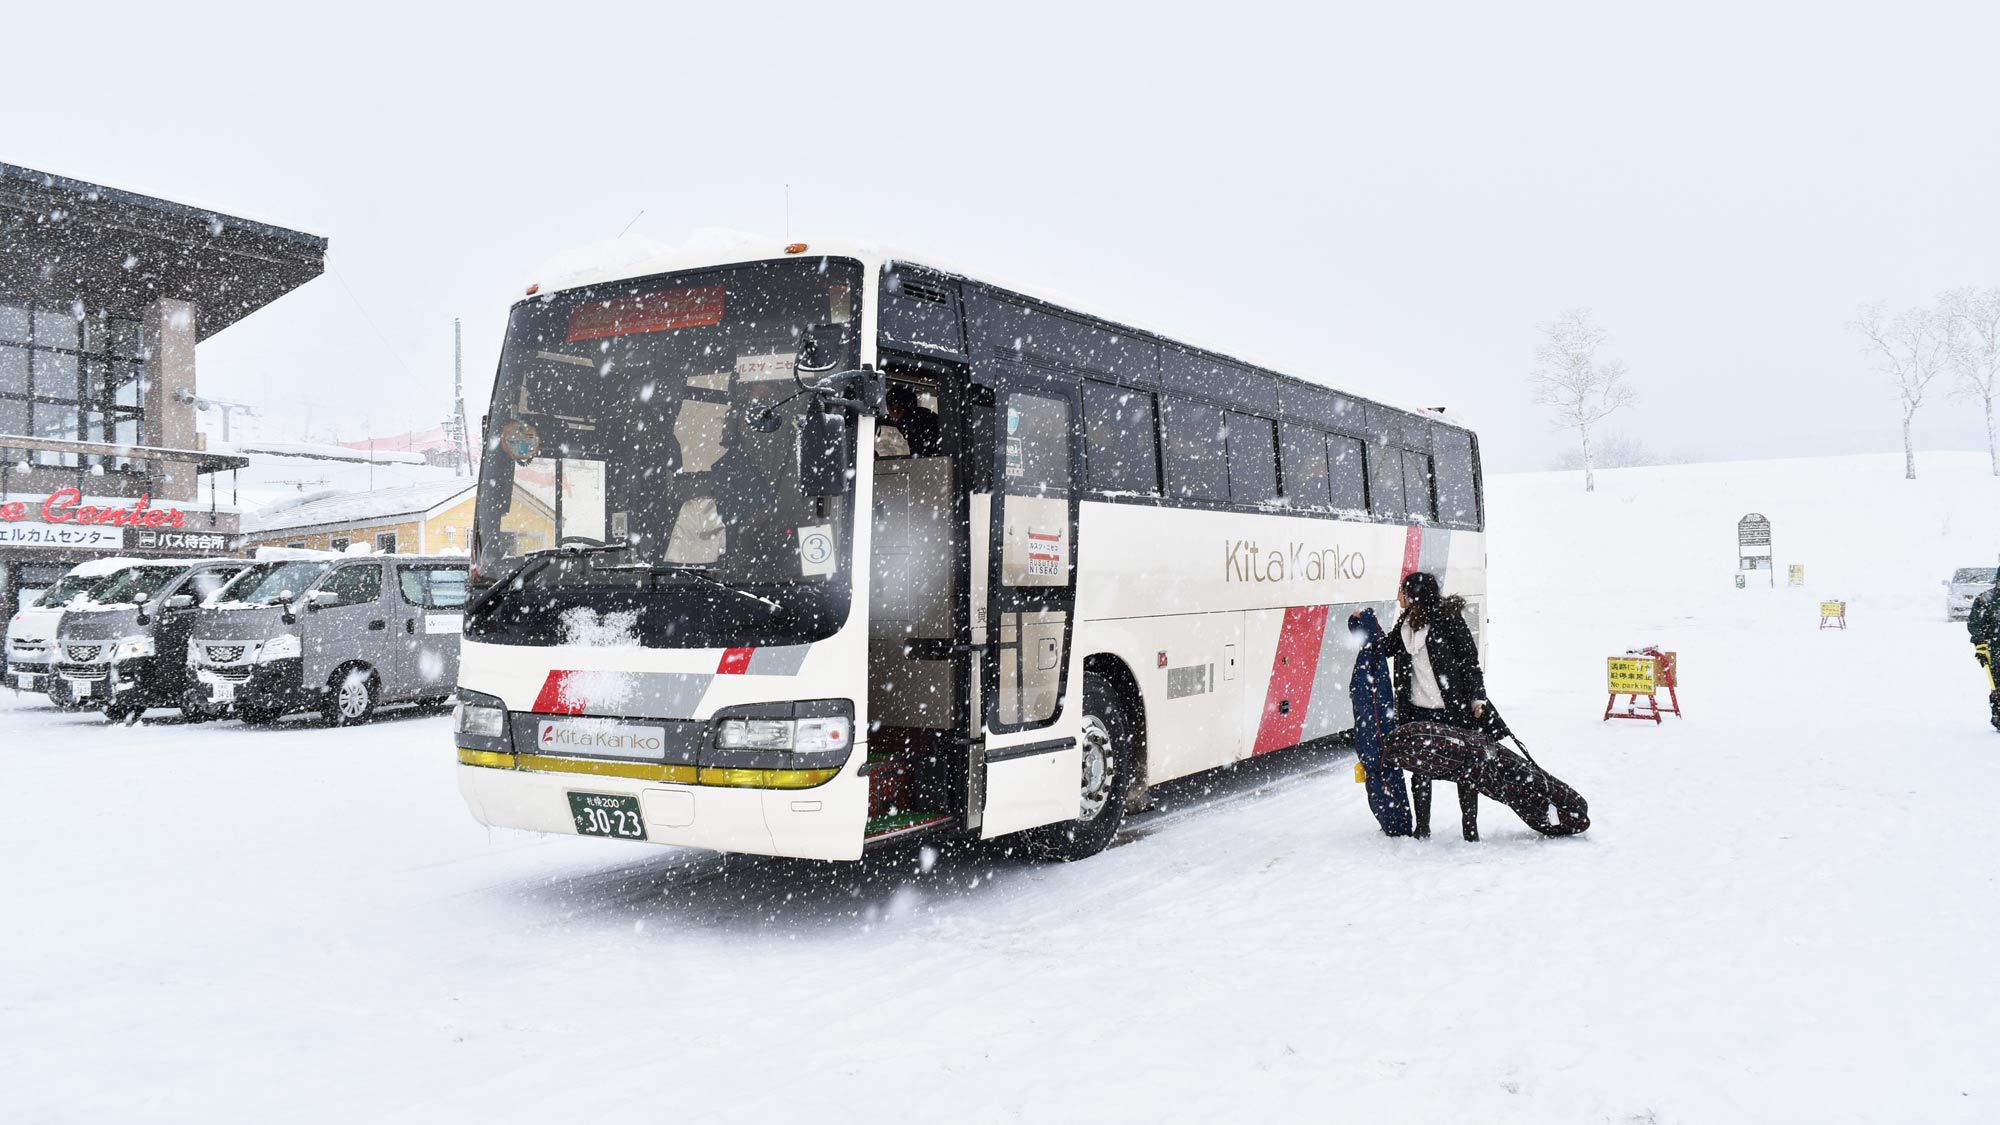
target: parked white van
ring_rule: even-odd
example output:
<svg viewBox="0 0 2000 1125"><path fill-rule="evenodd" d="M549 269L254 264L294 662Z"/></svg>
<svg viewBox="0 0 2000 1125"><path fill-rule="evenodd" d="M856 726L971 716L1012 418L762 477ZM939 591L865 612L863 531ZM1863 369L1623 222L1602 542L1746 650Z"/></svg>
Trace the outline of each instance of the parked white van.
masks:
<svg viewBox="0 0 2000 1125"><path fill-rule="evenodd" d="M443 704L455 689L463 604L466 600L468 561L463 557L370 555L317 559L259 560L203 604L188 651L194 705L211 714L232 712L246 722L265 723L299 710L318 710L329 725L345 725L366 720L380 706L392 703Z"/></svg>
<svg viewBox="0 0 2000 1125"><path fill-rule="evenodd" d="M107 557L78 564L54 584L23 604L9 621L6 638L4 682L15 690L46 693L57 707L70 711L82 708L65 680L54 675L56 641L63 612L73 603L95 591L120 572L139 564L142 560L124 557Z"/></svg>

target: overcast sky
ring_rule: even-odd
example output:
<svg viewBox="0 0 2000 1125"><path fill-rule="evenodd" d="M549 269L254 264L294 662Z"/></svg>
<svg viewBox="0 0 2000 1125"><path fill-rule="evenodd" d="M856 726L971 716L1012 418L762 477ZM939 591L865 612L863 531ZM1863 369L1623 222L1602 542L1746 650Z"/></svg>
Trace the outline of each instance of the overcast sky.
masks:
<svg viewBox="0 0 2000 1125"><path fill-rule="evenodd" d="M1538 325L1568 306L1592 307L1644 399L1612 424L1661 453L1722 458L1897 448L1895 393L1870 371L1847 324L1861 302L1920 303L1956 285L2000 286L2000 135L1993 116L2000 5L1671 5L1640 16L1624 5L1113 5L762 5L608 6L568 3L431 10L420 4L207 8L199 4L91 6L86 29L60 4L10 12L8 63L0 159L329 236L328 274L203 345L202 388L353 433L431 425L449 411L452 317L465 319L470 413L481 414L507 307L551 255L621 233L670 243L709 226L785 235L785 184L791 184L790 235L888 242L1317 379L1460 409L1481 426L1491 468L1541 468L1561 441L1527 397ZM1977 411L1938 392L1918 417L1922 446L1982 448Z"/></svg>

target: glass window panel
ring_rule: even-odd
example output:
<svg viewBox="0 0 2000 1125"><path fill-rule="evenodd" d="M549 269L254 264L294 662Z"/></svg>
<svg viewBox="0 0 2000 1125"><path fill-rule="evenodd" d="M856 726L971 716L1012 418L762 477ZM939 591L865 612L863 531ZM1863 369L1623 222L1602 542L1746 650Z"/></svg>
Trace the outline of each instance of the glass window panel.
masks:
<svg viewBox="0 0 2000 1125"><path fill-rule="evenodd" d="M74 403L34 402L33 407L33 436L59 440L76 440L79 435L79 420L78 409ZM39 451L34 459L38 464L74 467L78 464L77 454L52 451Z"/></svg>
<svg viewBox="0 0 2000 1125"><path fill-rule="evenodd" d="M105 351L108 333L108 322L102 314L84 318L80 325L82 336L81 350L89 353L100 354Z"/></svg>
<svg viewBox="0 0 2000 1125"><path fill-rule="evenodd" d="M145 387L143 365L135 364L115 364L109 372L114 384L113 389L114 404L121 407L138 408L142 406Z"/></svg>
<svg viewBox="0 0 2000 1125"><path fill-rule="evenodd" d="M1358 439L1336 435L1328 438L1328 457L1330 466L1332 502L1334 509L1366 512L1369 506L1364 445Z"/></svg>
<svg viewBox="0 0 2000 1125"><path fill-rule="evenodd" d="M380 599L382 584L381 566L377 564L359 564L335 569L321 582L319 590L336 594L335 605L355 605L372 603Z"/></svg>
<svg viewBox="0 0 2000 1125"><path fill-rule="evenodd" d="M1154 400L1152 394L1088 381L1084 388L1091 486L1100 490L1155 495L1159 491Z"/></svg>
<svg viewBox="0 0 2000 1125"><path fill-rule="evenodd" d="M34 341L38 346L75 349L79 346L79 324L77 319L66 311L38 309L34 311Z"/></svg>
<svg viewBox="0 0 2000 1125"><path fill-rule="evenodd" d="M1223 411L1218 408L1176 399L1165 399L1162 404L1165 436L1165 455L1170 495L1186 499L1221 500L1228 497Z"/></svg>
<svg viewBox="0 0 2000 1125"><path fill-rule="evenodd" d="M83 365L84 377L82 395L83 399L94 404L102 401L106 393L107 366L103 360L86 360Z"/></svg>
<svg viewBox="0 0 2000 1125"><path fill-rule="evenodd" d="M1404 483L1399 449L1390 445L1371 442L1368 447L1369 493L1370 509L1376 516L1398 521L1405 518L1403 498Z"/></svg>
<svg viewBox="0 0 2000 1125"><path fill-rule="evenodd" d="M34 389L37 397L74 402L78 400L79 382L79 361L75 355L37 350L33 353Z"/></svg>
<svg viewBox="0 0 2000 1125"><path fill-rule="evenodd" d="M1069 451L1070 445L1069 405L1065 400L1015 393L1007 399L1005 465L1006 490L1015 493L1066 493L1070 483Z"/></svg>
<svg viewBox="0 0 2000 1125"><path fill-rule="evenodd" d="M1276 500L1278 496L1275 424L1269 420L1231 412L1227 420L1228 469L1230 496L1235 503L1264 503Z"/></svg>
<svg viewBox="0 0 2000 1125"><path fill-rule="evenodd" d="M28 428L30 408L26 401L15 399L0 399L0 433L24 435L29 432Z"/></svg>
<svg viewBox="0 0 2000 1125"><path fill-rule="evenodd" d="M1439 520L1447 526L1475 530L1482 526L1479 508L1478 476L1471 434L1440 427L1434 430L1433 439Z"/></svg>
<svg viewBox="0 0 2000 1125"><path fill-rule="evenodd" d="M30 338L30 315L27 309L17 306L0 304L0 341L8 341L26 343Z"/></svg>
<svg viewBox="0 0 2000 1125"><path fill-rule="evenodd" d="M1330 506L1326 437L1318 431L1286 423L1281 429L1281 451L1283 475L1283 495L1293 508L1320 510Z"/></svg>
<svg viewBox="0 0 2000 1125"><path fill-rule="evenodd" d="M141 322L135 320L114 318L109 322L110 348L112 355L130 358L141 358L143 353L143 328Z"/></svg>
<svg viewBox="0 0 2000 1125"><path fill-rule="evenodd" d="M0 394L14 394L25 395L30 392L30 353L26 348L0 346Z"/></svg>

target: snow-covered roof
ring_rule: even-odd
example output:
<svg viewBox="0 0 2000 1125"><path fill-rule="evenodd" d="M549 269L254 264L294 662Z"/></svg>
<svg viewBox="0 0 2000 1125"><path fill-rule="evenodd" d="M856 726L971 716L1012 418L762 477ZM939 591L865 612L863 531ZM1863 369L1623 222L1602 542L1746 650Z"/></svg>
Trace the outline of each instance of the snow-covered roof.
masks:
<svg viewBox="0 0 2000 1125"><path fill-rule="evenodd" d="M461 500L472 493L476 484L471 478L453 478L448 480L408 484L365 491L329 490L305 494L273 503L242 517L244 534L259 535L277 531L292 531L324 525L343 525L430 514Z"/></svg>
<svg viewBox="0 0 2000 1125"><path fill-rule="evenodd" d="M987 271L968 268L933 255L917 254L863 240L807 238L802 258L855 258L871 270L889 262L905 263L988 284L1054 306L1139 331L1314 385L1459 427L1472 428L1471 420L1455 410L1446 415L1412 397L1410 388L1383 389L1386 379L1342 377L1340 382L1328 382L1315 371L1292 364L1269 362L1243 349L1210 346L1164 326L1158 320L1123 314L1103 302L1083 301L1039 286L1018 284ZM786 258L786 240L736 231L703 229L679 244L632 238L594 242L546 259L530 279L541 294L674 272Z"/></svg>

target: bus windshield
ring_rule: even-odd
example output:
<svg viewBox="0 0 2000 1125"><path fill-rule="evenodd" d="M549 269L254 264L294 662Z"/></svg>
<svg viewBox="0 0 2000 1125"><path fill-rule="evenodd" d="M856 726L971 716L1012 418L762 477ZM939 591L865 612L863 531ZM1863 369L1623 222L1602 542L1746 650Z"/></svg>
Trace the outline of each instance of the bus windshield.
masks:
<svg viewBox="0 0 2000 1125"><path fill-rule="evenodd" d="M467 631L503 643L561 643L574 611L629 612L635 643L674 647L801 642L828 636L846 617L850 512L846 497L813 497L802 492L797 454L800 421L811 402L792 377L799 337L813 325L858 322L860 265L843 259L790 259L621 282L522 302L512 311L488 418L476 523L478 581L517 576ZM513 567L512 561L557 548L577 548L552 562ZM756 426L752 417L774 406L777 425Z"/></svg>

